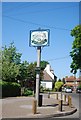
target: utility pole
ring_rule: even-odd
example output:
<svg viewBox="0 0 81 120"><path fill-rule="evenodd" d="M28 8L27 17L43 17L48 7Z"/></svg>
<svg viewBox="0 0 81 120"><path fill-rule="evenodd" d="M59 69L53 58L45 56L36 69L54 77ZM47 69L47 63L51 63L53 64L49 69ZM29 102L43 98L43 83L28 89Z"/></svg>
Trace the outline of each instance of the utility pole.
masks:
<svg viewBox="0 0 81 120"><path fill-rule="evenodd" d="M40 67L41 55L41 46L38 46L37 49L37 62L36 75L36 94L37 106L39 106L39 100L40 88Z"/></svg>

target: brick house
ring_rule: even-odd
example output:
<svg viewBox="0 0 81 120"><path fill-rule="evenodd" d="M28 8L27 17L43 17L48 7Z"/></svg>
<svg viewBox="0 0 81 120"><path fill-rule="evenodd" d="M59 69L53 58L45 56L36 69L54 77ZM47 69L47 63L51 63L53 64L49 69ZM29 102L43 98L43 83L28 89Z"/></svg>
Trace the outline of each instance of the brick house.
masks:
<svg viewBox="0 0 81 120"><path fill-rule="evenodd" d="M74 76L69 76L71 77L67 77L65 78L65 82L64 86L69 86L73 88L73 90L77 90L76 89L79 84L81 84L81 78L77 78Z"/></svg>

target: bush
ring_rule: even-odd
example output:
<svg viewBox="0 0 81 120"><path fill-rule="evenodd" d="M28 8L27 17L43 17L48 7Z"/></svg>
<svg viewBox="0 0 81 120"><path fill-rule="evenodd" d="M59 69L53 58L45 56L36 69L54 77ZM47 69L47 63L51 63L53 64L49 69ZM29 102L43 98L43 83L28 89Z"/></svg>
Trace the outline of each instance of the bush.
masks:
<svg viewBox="0 0 81 120"><path fill-rule="evenodd" d="M62 85L63 87L63 82L59 81L58 80L55 84L55 87L56 91L61 91Z"/></svg>
<svg viewBox="0 0 81 120"><path fill-rule="evenodd" d="M16 83L7 82L3 81L0 81L0 87L2 87L2 98L5 97L14 97L22 95L21 94L21 89L20 84Z"/></svg>
<svg viewBox="0 0 81 120"><path fill-rule="evenodd" d="M40 92L42 92L42 93L51 91L51 89L43 87L44 86L40 86Z"/></svg>
<svg viewBox="0 0 81 120"><path fill-rule="evenodd" d="M81 85L80 86L79 84L78 89L81 89Z"/></svg>
<svg viewBox="0 0 81 120"><path fill-rule="evenodd" d="M25 88L23 95L25 96L29 96L33 95L33 91L32 91L29 89Z"/></svg>
<svg viewBox="0 0 81 120"><path fill-rule="evenodd" d="M57 92L57 90L54 86L53 92Z"/></svg>

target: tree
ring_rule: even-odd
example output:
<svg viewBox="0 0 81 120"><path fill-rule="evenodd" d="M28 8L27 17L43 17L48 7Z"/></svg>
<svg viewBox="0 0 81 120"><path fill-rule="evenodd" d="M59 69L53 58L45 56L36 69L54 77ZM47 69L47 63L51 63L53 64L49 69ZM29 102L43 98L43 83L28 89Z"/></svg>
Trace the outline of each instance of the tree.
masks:
<svg viewBox="0 0 81 120"><path fill-rule="evenodd" d="M10 63L20 64L21 60L21 55L23 54L17 53L16 46L15 48L14 43L11 43L9 47L5 47L7 46L3 47L2 54L2 62L7 61Z"/></svg>
<svg viewBox="0 0 81 120"><path fill-rule="evenodd" d="M65 78L62 78L62 81L65 85Z"/></svg>
<svg viewBox="0 0 81 120"><path fill-rule="evenodd" d="M19 73L20 65L21 58L20 60L21 56L21 55L19 52L18 54L16 48L13 43L11 43L9 47L5 47L7 46L3 47L2 52L2 79L3 81L12 82L16 82L16 79Z"/></svg>
<svg viewBox="0 0 81 120"><path fill-rule="evenodd" d="M41 70L44 70L47 64L49 64L49 62L47 61L42 61L40 62Z"/></svg>
<svg viewBox="0 0 81 120"><path fill-rule="evenodd" d="M12 82L20 82L22 86L23 86L26 81L28 80L35 81L36 79L36 72L35 70L37 62L36 64L36 62L32 63L30 63L30 64L26 61L21 62L21 56L22 54L17 52L17 50L15 46L14 47L14 43L11 43L8 48L7 46L3 47L2 52L0 50L0 56L2 53L2 57L0 57L0 65L2 62L2 67L0 67L0 72L2 69L2 79L3 81ZM41 78L42 76L42 69L43 71L46 66L47 63L49 63L45 61L41 61Z"/></svg>
<svg viewBox="0 0 81 120"><path fill-rule="evenodd" d="M32 63L30 63L27 68L27 72L28 70L27 75L27 79L31 80L35 80L36 78L36 74L35 70L36 66L36 62Z"/></svg>
<svg viewBox="0 0 81 120"><path fill-rule="evenodd" d="M61 82L61 79L59 79L58 82Z"/></svg>
<svg viewBox="0 0 81 120"><path fill-rule="evenodd" d="M72 62L70 66L71 68L71 72L74 74L76 74L78 69L81 69L81 25L79 25L75 27L71 32L71 36L75 38L74 39L72 46L72 51L70 53L71 59L72 57Z"/></svg>
<svg viewBox="0 0 81 120"><path fill-rule="evenodd" d="M0 48L0 81L2 78L2 52Z"/></svg>
<svg viewBox="0 0 81 120"><path fill-rule="evenodd" d="M63 85L63 82L62 81L59 81L55 82L55 89L58 91L60 91Z"/></svg>
<svg viewBox="0 0 81 120"><path fill-rule="evenodd" d="M17 76L17 81L20 82L20 83L22 87L27 79L28 73L28 69L27 69L29 65L30 64L26 61L23 61L20 65L19 74Z"/></svg>

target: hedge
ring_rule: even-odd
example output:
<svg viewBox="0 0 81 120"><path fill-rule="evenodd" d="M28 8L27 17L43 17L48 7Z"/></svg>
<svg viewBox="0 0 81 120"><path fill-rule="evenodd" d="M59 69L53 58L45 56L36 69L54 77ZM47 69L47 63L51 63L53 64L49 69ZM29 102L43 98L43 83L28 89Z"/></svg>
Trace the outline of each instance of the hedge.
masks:
<svg viewBox="0 0 81 120"><path fill-rule="evenodd" d="M5 97L14 97L22 95L21 94L21 89L20 84L16 83L7 82L3 81L0 81L0 89L2 86L2 98ZM0 97L1 97L1 96L0 95Z"/></svg>
<svg viewBox="0 0 81 120"><path fill-rule="evenodd" d="M29 89L25 88L23 95L24 96L29 96L33 95L33 91Z"/></svg>

